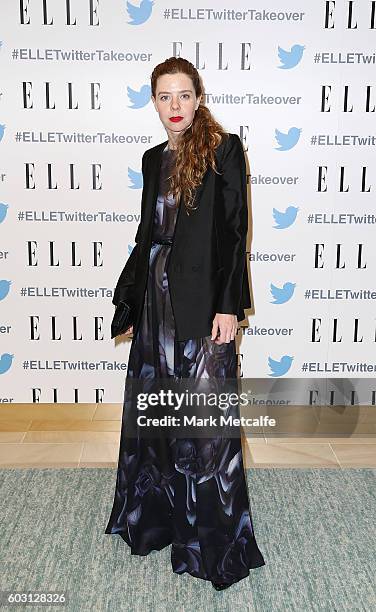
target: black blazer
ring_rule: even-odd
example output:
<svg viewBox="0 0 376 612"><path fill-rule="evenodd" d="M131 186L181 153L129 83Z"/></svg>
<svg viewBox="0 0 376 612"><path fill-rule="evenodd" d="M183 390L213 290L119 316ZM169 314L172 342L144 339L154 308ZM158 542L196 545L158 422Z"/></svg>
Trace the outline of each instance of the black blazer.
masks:
<svg viewBox="0 0 376 612"><path fill-rule="evenodd" d="M175 324L176 339L180 341L194 338L210 336L215 313L236 314L239 322L245 318L244 309L251 307L246 250L246 240L248 225L246 167L243 148L238 135L230 133L218 146L215 151L218 171L223 174L218 175L209 166L196 193L195 205L199 208L187 215L182 197L179 206L167 270L168 283ZM155 209L159 184L159 174L163 151L167 143L165 141L145 151L142 160L143 186L141 206L141 218L135 238L136 243L117 282L112 303L116 306L121 298L129 302L135 307L135 320L133 331L135 336L140 322L148 276L149 258Z"/></svg>

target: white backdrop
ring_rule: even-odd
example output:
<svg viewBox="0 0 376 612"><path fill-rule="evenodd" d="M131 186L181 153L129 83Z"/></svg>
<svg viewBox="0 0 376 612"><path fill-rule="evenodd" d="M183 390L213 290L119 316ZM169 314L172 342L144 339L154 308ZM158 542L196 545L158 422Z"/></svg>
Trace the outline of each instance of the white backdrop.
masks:
<svg viewBox="0 0 376 612"><path fill-rule="evenodd" d="M113 288L133 245L140 214L142 152L167 138L150 98L150 76L154 66L173 54L193 61L203 78L209 108L226 129L240 135L249 163L251 227L249 244L253 310L238 335L239 376L257 378L375 378L375 169L374 138L375 116L375 27L371 2L269 2L267 7L261 2L211 0L204 6L198 2L98 0L1 0L0 11L0 401L27 402L121 402L130 343L110 340Z"/></svg>

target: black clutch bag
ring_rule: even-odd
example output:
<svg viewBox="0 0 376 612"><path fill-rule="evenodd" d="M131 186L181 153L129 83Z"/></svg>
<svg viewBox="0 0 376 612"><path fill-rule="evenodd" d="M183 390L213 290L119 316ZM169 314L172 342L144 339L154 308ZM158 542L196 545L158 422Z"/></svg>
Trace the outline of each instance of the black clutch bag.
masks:
<svg viewBox="0 0 376 612"><path fill-rule="evenodd" d="M133 323L134 313L132 308L129 304L124 301L120 301L116 307L115 311L111 325L111 338L114 338L119 335L125 332Z"/></svg>

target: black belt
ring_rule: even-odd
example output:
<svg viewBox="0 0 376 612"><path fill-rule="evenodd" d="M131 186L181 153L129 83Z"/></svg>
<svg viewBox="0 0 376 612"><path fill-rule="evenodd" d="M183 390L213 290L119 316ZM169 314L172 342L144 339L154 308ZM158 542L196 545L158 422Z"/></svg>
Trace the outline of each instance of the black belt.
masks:
<svg viewBox="0 0 376 612"><path fill-rule="evenodd" d="M163 239L153 239L152 242L154 244L172 244L173 240L169 238L165 238Z"/></svg>

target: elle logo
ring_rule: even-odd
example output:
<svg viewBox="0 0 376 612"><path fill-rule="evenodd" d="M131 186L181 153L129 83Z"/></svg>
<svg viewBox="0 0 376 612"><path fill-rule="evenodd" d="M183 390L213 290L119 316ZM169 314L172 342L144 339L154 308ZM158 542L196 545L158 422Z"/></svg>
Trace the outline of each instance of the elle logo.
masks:
<svg viewBox="0 0 376 612"><path fill-rule="evenodd" d="M51 8L51 4L50 0L41 0L37 1L27 0L20 0L20 25L35 25L37 19L42 15L42 25L52 26L57 24L55 20L56 16L52 15ZM83 0L66 0L60 5L65 6L65 25L70 26L77 26L77 15L72 13L72 5L77 11L82 9L84 3ZM99 26L100 24L98 13L99 0L87 0L86 5L88 20L88 25L93 26Z"/></svg>
<svg viewBox="0 0 376 612"><path fill-rule="evenodd" d="M365 17L366 13L365 6L367 2L355 2L354 0L350 0L346 3L343 3L339 9L335 8L337 3L333 0L328 0L325 2L324 27L326 29L335 29L336 23L337 12L343 8L347 9L344 15L341 15L340 22L344 24L347 29L357 30L359 26L359 19ZM369 3L369 24L362 23L371 29L376 29L376 24L375 18L376 16L376 0L371 0Z"/></svg>

